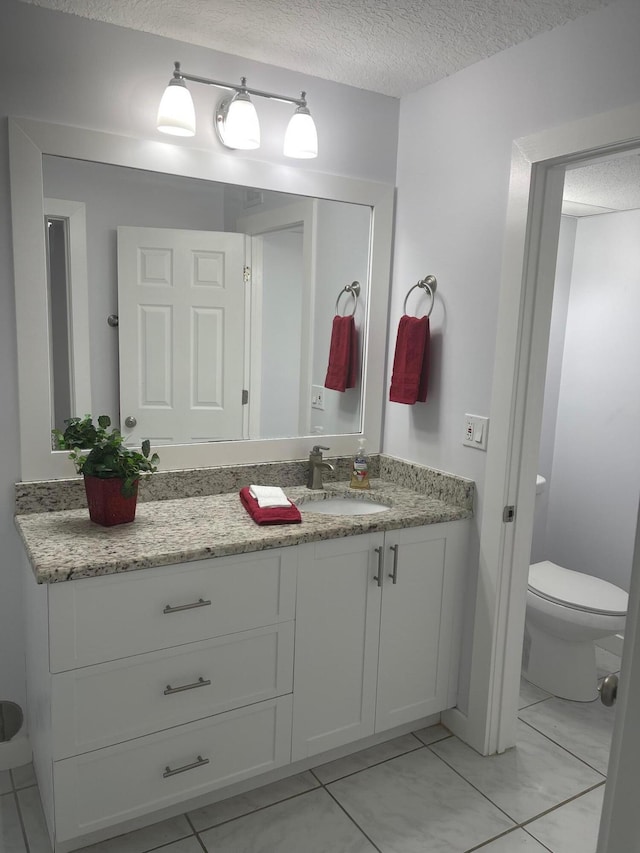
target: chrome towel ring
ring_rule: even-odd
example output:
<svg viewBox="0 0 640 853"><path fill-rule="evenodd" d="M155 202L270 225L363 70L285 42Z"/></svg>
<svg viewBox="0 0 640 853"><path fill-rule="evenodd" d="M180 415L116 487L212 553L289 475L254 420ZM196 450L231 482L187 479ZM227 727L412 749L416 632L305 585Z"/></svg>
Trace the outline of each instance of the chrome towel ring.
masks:
<svg viewBox="0 0 640 853"><path fill-rule="evenodd" d="M353 309L350 315L342 315L345 316L353 316L356 310L361 287L359 281L354 281L350 284L347 284L340 292L336 300L335 309L335 314L339 315L339 303L341 296L345 293L352 296L354 301L353 304Z"/></svg>
<svg viewBox="0 0 640 853"><path fill-rule="evenodd" d="M403 305L403 314L407 314L407 300L412 291L417 288L425 290L431 296L431 302L426 316L429 317L434 307L435 293L437 286L437 281L435 276L431 275L427 275L424 279L420 280L410 288L405 297Z"/></svg>

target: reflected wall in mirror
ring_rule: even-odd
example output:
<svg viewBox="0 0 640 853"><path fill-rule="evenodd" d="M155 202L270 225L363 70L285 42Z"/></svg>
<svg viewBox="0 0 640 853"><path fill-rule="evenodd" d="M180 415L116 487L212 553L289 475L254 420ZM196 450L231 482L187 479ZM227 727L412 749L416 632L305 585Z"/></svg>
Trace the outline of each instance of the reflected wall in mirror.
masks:
<svg viewBox="0 0 640 853"><path fill-rule="evenodd" d="M325 389L322 409L312 405L312 386L323 386L337 296L344 285L356 280L362 283L354 317L361 341L366 335L371 218L370 206L300 196L55 156L43 156L43 180L46 214L52 343L53 425L64 430L64 418L92 411L108 414L132 442L148 437L154 445L222 440L282 438L307 435L361 432L362 346L359 351L356 386L344 392ZM61 200L84 210L86 226L86 281L72 273L83 242L71 240ZM85 283L88 294L88 335L74 328L70 311ZM76 391L73 364L90 364L90 396ZM351 313L352 299L343 297L338 310ZM107 325L111 314L119 316L119 326Z"/></svg>
<svg viewBox="0 0 640 853"><path fill-rule="evenodd" d="M241 369L227 386L236 400L246 391L260 405L243 406L242 423L216 440L209 427L192 429L191 443L176 443L165 423L153 427L164 470L304 459L315 442L330 446L332 455L352 454L364 432L371 453L379 452L381 445L394 188L386 185L183 146L24 119L8 119L18 361L22 480L51 479L75 475L66 453L51 451L51 429L57 409L128 416L122 397L122 376L139 376L133 384L138 400L153 401L156 416L171 394L183 386L203 410L220 400L220 378L208 365L220 349L223 307L208 302L188 309L194 331L181 355L188 363L196 349L204 365L196 381L174 380L170 371L176 348L167 318L177 308L166 299L155 306L150 299L124 309L118 280L118 227L122 236L150 228L176 239L205 231L249 248L253 277L260 268L262 280L249 301L242 278L243 319ZM360 337L359 387L348 394L324 394L324 409L311 408L311 386L323 386L337 293L355 278L364 285L357 315ZM62 219L68 232L62 244L68 269L66 329L61 332L67 363L57 364L59 344L53 338L45 216ZM198 260L199 288L213 290L223 263L207 255ZM145 263L150 280L165 274L167 247L158 255L151 251ZM81 175L100 172L102 183L80 193ZM56 401L61 371L69 376L67 392ZM122 314L117 334L107 323L108 315ZM117 347L116 338L131 344L128 354ZM343 297L341 314L350 311ZM132 329L123 334L128 316Z"/></svg>

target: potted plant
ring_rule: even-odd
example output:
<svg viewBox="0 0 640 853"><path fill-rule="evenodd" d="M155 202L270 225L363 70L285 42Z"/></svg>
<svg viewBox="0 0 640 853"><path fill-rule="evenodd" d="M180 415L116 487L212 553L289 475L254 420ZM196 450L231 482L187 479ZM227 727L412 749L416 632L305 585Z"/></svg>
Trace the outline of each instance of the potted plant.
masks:
<svg viewBox="0 0 640 853"><path fill-rule="evenodd" d="M106 415L101 415L94 425L92 415L87 415L82 418L76 417L65 420L66 427L64 432L57 429L52 430L55 450L71 450L69 457L74 463L78 472L83 474L90 517L93 522L106 526L134 521L135 516L139 478L143 474L156 471L159 458L156 452L150 457L150 442L146 439L142 444L140 451L125 446L123 437L117 428L110 429L112 420Z"/></svg>

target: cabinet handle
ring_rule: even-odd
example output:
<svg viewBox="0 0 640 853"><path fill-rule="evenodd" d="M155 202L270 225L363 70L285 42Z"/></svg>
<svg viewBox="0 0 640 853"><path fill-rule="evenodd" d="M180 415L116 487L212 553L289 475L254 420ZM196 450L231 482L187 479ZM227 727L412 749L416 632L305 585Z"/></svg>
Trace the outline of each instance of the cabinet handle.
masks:
<svg viewBox="0 0 640 853"><path fill-rule="evenodd" d="M209 606L212 604L211 600L205 600L201 598L197 601L189 604L174 606L166 605L163 610L163 613L166 614L173 613L200 607Z"/></svg>
<svg viewBox="0 0 640 853"><path fill-rule="evenodd" d="M163 778L167 778L209 764L211 760L202 758L199 754L196 761L178 768L172 769L167 765L163 774Z"/></svg>
<svg viewBox="0 0 640 853"><path fill-rule="evenodd" d="M393 571L388 575L392 580L392 584L397 584L398 560L398 555L399 545L398 544L390 546L390 550L394 552L393 565Z"/></svg>
<svg viewBox="0 0 640 853"><path fill-rule="evenodd" d="M383 560L383 547L377 547L373 550L378 554L378 574L373 578L377 583L378 587L382 587L383 581L383 568L382 564Z"/></svg>
<svg viewBox="0 0 640 853"><path fill-rule="evenodd" d="M164 691L164 695L169 695L206 686L210 686L212 682L208 679L206 680L201 677L195 682L177 687L171 687L169 684Z"/></svg>

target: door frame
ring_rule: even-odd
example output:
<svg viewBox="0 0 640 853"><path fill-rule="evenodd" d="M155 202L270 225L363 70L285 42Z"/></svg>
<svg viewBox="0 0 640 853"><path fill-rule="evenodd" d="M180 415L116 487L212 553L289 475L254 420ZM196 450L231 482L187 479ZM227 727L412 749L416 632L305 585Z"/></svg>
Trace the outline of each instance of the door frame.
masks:
<svg viewBox="0 0 640 853"><path fill-rule="evenodd" d="M468 715L457 710L447 714L446 724L483 755L501 752L515 744L528 569L533 522L537 465L557 247L565 167L640 146L640 102L517 139L513 144L511 172L505 234L491 409L492 437L488 448L473 638ZM512 505L517 509L513 523L503 522L503 508ZM633 614L630 610L627 625L633 631Z"/></svg>
<svg viewBox="0 0 640 853"><path fill-rule="evenodd" d="M316 256L317 200L308 198L275 208L238 217L235 228L251 237L252 253L251 261L250 320L252 351L248 362L250 374L247 385L258 402L257 406L252 406L250 400L249 438L259 438L261 386L261 357L263 286L262 245L259 238L268 233L282 231L298 225L303 226L303 259L304 281L301 311L301 342L307 341L307 346L301 348L300 359L298 429L300 435L308 435L310 430L311 385L314 344L314 311L316 280Z"/></svg>

